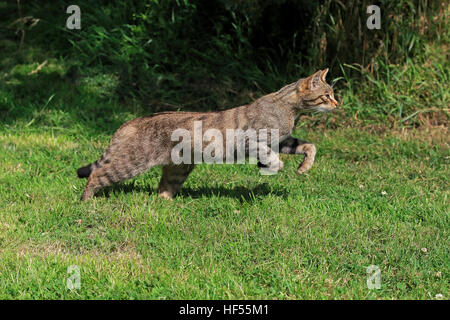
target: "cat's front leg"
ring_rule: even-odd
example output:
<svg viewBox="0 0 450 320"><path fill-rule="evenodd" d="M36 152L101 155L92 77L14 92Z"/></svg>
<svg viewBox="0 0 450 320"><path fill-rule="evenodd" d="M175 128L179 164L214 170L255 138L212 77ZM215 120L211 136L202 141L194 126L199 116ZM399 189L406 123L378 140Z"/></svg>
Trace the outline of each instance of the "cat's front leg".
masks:
<svg viewBox="0 0 450 320"><path fill-rule="evenodd" d="M290 137L286 139L281 143L279 147L280 153L287 154L304 154L305 156L303 162L299 164L297 172L298 174L302 174L308 171L312 166L314 162L316 153L316 147L312 144L302 140L294 138L290 136Z"/></svg>
<svg viewBox="0 0 450 320"><path fill-rule="evenodd" d="M279 158L277 154L268 146L264 143L258 143L258 166L260 169L261 174L266 175L271 175L275 174L283 168L284 166L283 162Z"/></svg>

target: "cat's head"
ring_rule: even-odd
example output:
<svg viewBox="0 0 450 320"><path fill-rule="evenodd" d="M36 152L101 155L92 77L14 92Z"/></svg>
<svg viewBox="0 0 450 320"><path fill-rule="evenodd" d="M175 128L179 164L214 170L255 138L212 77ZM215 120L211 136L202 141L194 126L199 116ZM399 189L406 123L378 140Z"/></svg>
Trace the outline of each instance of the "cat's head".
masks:
<svg viewBox="0 0 450 320"><path fill-rule="evenodd" d="M328 84L326 82L325 78L328 71L328 67L327 69L318 71L312 75L305 79L300 80L297 86L298 94L300 98L301 102L301 108L305 110L325 112L330 111L335 109L338 104L334 97L334 93L332 87Z"/></svg>

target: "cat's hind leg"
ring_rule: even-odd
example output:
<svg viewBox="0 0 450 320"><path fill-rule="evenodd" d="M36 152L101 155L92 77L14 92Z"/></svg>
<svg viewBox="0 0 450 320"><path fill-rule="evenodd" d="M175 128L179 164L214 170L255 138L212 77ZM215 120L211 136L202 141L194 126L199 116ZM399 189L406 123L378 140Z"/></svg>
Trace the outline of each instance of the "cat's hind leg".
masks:
<svg viewBox="0 0 450 320"><path fill-rule="evenodd" d="M158 189L160 197L167 199L172 199L181 188L183 184L186 180L189 175L194 168L195 164L182 164L178 165L167 165L163 166L162 171L162 176L159 185Z"/></svg>

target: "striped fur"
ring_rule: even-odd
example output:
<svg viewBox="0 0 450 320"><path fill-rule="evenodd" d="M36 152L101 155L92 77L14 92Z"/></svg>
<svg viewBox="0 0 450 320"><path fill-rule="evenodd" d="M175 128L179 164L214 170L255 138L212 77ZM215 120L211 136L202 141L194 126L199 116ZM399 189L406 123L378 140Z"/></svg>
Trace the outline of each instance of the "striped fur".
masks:
<svg viewBox="0 0 450 320"><path fill-rule="evenodd" d="M306 159L299 165L298 173L303 173L310 169L314 161L316 150L314 145L290 136L300 113L307 111L326 111L334 109L337 103L333 96L333 89L324 81L327 70L319 71L307 78L288 85L276 92L262 97L251 104L220 112L199 113L189 112L164 112L145 117L137 118L122 125L112 137L108 148L98 160L84 167L78 169L77 173L80 178L88 178L81 200L86 200L90 198L100 189L115 183L132 178L158 165L162 166L163 173L158 189L161 197L171 199L179 191L194 167L188 164L178 165L173 164L171 157L171 151L178 141L171 141L171 135L174 130L182 128L188 130L193 137L193 121L202 121L203 131L214 128L220 131L225 138L227 129L253 129L257 131L261 129L278 129L281 138L280 152L290 154L304 154ZM265 151L274 164L273 168L268 168L275 172L283 168L283 164L269 144L257 146ZM203 140L203 149L207 144ZM227 146L223 145L225 151Z"/></svg>

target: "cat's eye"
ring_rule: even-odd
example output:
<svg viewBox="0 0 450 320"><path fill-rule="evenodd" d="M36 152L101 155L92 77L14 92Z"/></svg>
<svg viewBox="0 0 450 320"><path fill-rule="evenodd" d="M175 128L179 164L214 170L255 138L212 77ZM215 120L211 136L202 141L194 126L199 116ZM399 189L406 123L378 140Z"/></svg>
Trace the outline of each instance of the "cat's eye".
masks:
<svg viewBox="0 0 450 320"><path fill-rule="evenodd" d="M331 98L330 94L327 94L325 95L327 99L331 100Z"/></svg>

